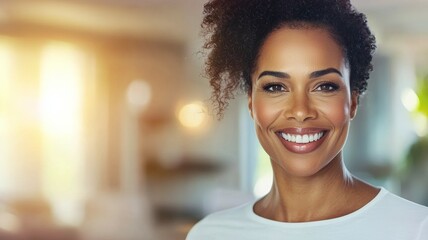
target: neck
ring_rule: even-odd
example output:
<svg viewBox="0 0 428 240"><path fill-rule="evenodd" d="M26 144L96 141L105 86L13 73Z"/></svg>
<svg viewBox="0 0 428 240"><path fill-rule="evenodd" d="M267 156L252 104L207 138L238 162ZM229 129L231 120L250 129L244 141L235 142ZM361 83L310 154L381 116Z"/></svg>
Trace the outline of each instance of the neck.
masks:
<svg viewBox="0 0 428 240"><path fill-rule="evenodd" d="M348 214L362 207L376 195L376 189L371 187L350 175L343 163L340 157L331 162L314 176L306 177L302 177L290 176L284 173L282 169L273 166L274 172L274 181L270 192L260 201L255 205L254 209L257 214L269 219L286 222L303 222L330 219ZM362 194L365 190L367 193Z"/></svg>

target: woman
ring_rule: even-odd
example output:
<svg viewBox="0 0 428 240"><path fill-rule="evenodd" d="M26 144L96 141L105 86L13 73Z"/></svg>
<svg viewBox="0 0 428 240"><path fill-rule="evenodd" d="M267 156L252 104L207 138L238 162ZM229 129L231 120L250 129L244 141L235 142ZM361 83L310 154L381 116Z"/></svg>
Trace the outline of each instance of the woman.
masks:
<svg viewBox="0 0 428 240"><path fill-rule="evenodd" d="M213 0L205 5L205 17L202 25L207 37L205 48L211 51L207 61L207 71L220 116L227 106L227 102L241 85L248 93L248 107L254 122L259 141L270 157L274 175L273 185L269 193L255 202L210 215L197 224L188 235L188 240L233 239L261 239L312 240L351 239L428 240L428 208L410 202L390 193L386 189L374 187L352 176L345 167L342 157L342 150L346 140L350 123L356 114L360 95L366 90L375 44L374 38L367 26L365 16L354 9L348 0Z"/></svg>

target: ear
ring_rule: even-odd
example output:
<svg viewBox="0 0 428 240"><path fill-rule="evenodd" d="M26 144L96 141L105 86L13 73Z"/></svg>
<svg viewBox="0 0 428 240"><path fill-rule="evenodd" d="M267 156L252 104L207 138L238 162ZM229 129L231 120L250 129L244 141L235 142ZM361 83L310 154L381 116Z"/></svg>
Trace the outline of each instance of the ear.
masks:
<svg viewBox="0 0 428 240"><path fill-rule="evenodd" d="M357 112L359 101L359 96L358 92L352 91L351 96L351 101L350 116L351 120L355 118Z"/></svg>
<svg viewBox="0 0 428 240"><path fill-rule="evenodd" d="M248 103L248 108L252 119L253 118L254 120L253 113L253 107L252 96L252 92L251 90L247 93Z"/></svg>

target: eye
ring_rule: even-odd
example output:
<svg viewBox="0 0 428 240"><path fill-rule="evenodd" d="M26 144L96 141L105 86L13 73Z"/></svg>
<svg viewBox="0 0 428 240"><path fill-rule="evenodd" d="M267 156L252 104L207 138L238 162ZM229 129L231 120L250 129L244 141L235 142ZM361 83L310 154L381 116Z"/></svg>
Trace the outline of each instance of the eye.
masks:
<svg viewBox="0 0 428 240"><path fill-rule="evenodd" d="M319 85L315 88L315 91L328 92L333 92L338 90L339 88L339 86L337 84L333 83L323 83Z"/></svg>
<svg viewBox="0 0 428 240"><path fill-rule="evenodd" d="M283 92L286 90L284 86L280 84L274 83L270 83L263 86L263 90L270 93Z"/></svg>

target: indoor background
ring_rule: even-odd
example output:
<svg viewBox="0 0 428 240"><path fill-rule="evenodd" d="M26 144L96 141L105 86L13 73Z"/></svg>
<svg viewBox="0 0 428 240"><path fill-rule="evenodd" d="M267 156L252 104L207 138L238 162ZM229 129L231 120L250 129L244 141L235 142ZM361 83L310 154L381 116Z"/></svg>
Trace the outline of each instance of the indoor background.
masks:
<svg viewBox="0 0 428 240"><path fill-rule="evenodd" d="M272 177L267 156L257 143L244 95L232 101L222 120L217 121L209 104L209 85L203 75L202 41L199 28L202 16L203 1L197 0L0 0L0 239L87 240L182 240L194 223L210 212L233 206L261 196L269 189ZM368 91L361 101L357 117L353 122L345 153L345 160L350 170L361 178L421 204L428 205L428 13L428 0L354 0L355 7L368 15L369 23L377 38L378 45Z"/></svg>

